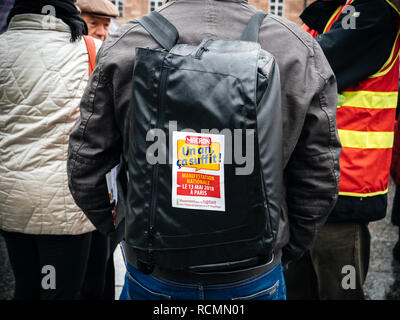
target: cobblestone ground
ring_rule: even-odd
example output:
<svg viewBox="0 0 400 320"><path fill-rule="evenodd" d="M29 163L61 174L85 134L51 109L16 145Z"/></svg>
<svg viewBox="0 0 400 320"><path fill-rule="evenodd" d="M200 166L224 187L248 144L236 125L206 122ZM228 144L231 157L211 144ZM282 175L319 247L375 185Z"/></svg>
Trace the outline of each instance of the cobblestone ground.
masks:
<svg viewBox="0 0 400 320"><path fill-rule="evenodd" d="M6 246L4 239L0 233L0 300L11 300L13 296L14 292L14 276L10 267Z"/></svg>
<svg viewBox="0 0 400 320"><path fill-rule="evenodd" d="M392 226L390 222L391 212L391 206L395 188L392 182L390 182L389 189L389 204L388 213L385 219L370 224L371 240L371 253L369 270L364 287L368 300L400 300L400 263L396 262L392 257L392 249L399 236L397 227ZM7 300L12 299L14 290L14 278L10 267L4 239L0 236L0 300ZM118 299L123 284L123 280L125 269L122 256L119 248L117 248L114 254L115 267L116 271L116 299Z"/></svg>
<svg viewBox="0 0 400 320"><path fill-rule="evenodd" d="M371 248L369 272L368 273L364 288L368 299L375 300L400 300L400 263L393 259L392 254L392 250L399 236L398 232L399 228L392 225L390 221L392 204L395 188L395 186L391 180L389 184L388 209L385 219L375 222L369 224L371 235Z"/></svg>

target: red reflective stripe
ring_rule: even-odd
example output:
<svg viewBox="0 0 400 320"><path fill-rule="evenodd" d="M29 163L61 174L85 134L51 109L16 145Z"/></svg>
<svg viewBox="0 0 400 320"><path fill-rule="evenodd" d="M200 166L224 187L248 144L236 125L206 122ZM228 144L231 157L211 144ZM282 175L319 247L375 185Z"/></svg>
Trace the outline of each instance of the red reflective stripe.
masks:
<svg viewBox="0 0 400 320"><path fill-rule="evenodd" d="M333 24L337 21L343 10L341 10L337 15L331 22L327 27L325 31L326 32L330 31L331 28Z"/></svg>
<svg viewBox="0 0 400 320"><path fill-rule="evenodd" d="M374 78L367 78L356 85L351 86L345 91L364 91L387 92L398 92L398 84L399 64L396 62L391 71L385 75L380 77Z"/></svg>
<svg viewBox="0 0 400 320"><path fill-rule="evenodd" d="M364 194L377 192L386 190L388 186L390 165L391 163L392 149L365 149L349 148L343 147L340 159L341 176L340 177L339 192L365 193Z"/></svg>
<svg viewBox="0 0 400 320"><path fill-rule="evenodd" d="M309 26L305 24L303 24L302 27L302 29L308 32L311 30Z"/></svg>
<svg viewBox="0 0 400 320"><path fill-rule="evenodd" d="M330 30L332 26L338 19L342 13L345 7L343 7L334 18L329 24L326 28L325 31L326 32L330 31Z"/></svg>
<svg viewBox="0 0 400 320"><path fill-rule="evenodd" d="M313 38L316 38L318 36L318 32L315 30L309 28L311 27L309 27L305 24L303 24L302 27L305 31L309 33Z"/></svg>
<svg viewBox="0 0 400 320"><path fill-rule="evenodd" d="M343 106L337 110L337 123L338 129L361 131L389 132L394 130L396 109L373 109L350 107Z"/></svg>

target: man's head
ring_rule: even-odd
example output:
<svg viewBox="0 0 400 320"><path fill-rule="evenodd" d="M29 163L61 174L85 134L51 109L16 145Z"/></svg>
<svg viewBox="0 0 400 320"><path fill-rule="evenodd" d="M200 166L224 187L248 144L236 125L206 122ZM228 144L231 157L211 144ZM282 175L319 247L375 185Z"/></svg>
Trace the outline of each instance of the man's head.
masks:
<svg viewBox="0 0 400 320"><path fill-rule="evenodd" d="M81 16L85 21L88 27L88 35L103 41L107 38L109 29L110 23L111 18L107 17L102 17L93 15L86 13L82 13Z"/></svg>
<svg viewBox="0 0 400 320"><path fill-rule="evenodd" d="M112 18L118 17L119 13L117 8L108 0L77 0L76 5L81 11L81 16L85 21L88 27L88 34L93 37L99 39L103 41L107 38L109 30L110 23Z"/></svg>

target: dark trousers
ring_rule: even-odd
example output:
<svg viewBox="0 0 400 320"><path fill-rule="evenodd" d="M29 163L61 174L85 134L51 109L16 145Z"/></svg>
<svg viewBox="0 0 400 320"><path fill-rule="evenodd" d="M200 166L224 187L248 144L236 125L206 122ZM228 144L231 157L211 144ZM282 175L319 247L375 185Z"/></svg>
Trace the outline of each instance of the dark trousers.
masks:
<svg viewBox="0 0 400 320"><path fill-rule="evenodd" d="M311 249L298 261L291 263L285 273L287 288L287 300L365 300L363 286L368 271L370 250L370 233L367 225L353 222L336 222L334 223L328 223L321 229L316 238Z"/></svg>
<svg viewBox="0 0 400 320"><path fill-rule="evenodd" d="M90 251L88 263L81 294L81 300L115 300L115 274L113 256L113 252L116 247L111 247L110 236L102 235L98 230L92 232L92 238L90 246Z"/></svg>
<svg viewBox="0 0 400 320"><path fill-rule="evenodd" d="M20 233L1 231L6 243L11 266L13 270L15 281L15 292L14 299L19 300L73 300L78 299L86 269L89 252L89 248L91 237L91 233L79 235L33 235Z"/></svg>
<svg viewBox="0 0 400 320"><path fill-rule="evenodd" d="M391 221L393 225L400 227L400 186L398 185L396 185L395 195L394 197L392 210Z"/></svg>

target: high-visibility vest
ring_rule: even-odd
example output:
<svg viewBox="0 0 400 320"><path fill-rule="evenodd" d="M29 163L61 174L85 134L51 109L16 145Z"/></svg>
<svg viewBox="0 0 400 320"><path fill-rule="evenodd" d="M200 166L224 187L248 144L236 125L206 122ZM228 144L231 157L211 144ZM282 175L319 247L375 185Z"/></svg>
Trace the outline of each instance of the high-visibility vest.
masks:
<svg viewBox="0 0 400 320"><path fill-rule="evenodd" d="M89 67L89 75L90 77L95 67L96 55L96 48L94 40L91 36L82 35L85 42L87 49L88 53Z"/></svg>
<svg viewBox="0 0 400 320"><path fill-rule="evenodd" d="M342 152L340 158L340 164L341 172L339 188L339 196L366 197L387 194L394 135L395 116L398 96L399 75L400 27L389 58L377 73L346 89L342 94L344 101L337 109L337 123L339 136L342 144ZM355 0L351 0L338 8L329 20L325 28L324 33L329 31L334 23L338 20L344 9ZM387 1L396 11L400 15L399 11L387 0Z"/></svg>

